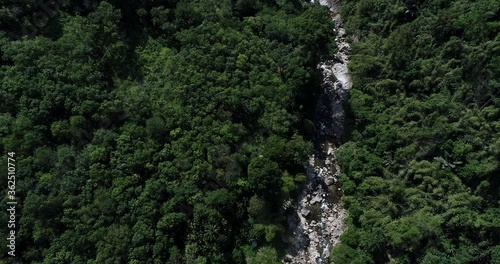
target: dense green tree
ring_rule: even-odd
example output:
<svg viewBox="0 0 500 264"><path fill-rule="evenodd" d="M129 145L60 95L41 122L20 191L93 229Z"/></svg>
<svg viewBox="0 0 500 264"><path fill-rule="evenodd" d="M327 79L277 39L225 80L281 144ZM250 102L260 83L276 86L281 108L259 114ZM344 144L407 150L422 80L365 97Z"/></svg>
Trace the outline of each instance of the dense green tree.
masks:
<svg viewBox="0 0 500 264"><path fill-rule="evenodd" d="M185 0L147 1L80 1L67 3L42 27L35 32L22 32L22 27L10 29L19 20L40 8L43 3L25 2L17 4L22 12L2 4L0 11L0 77L0 150L17 152L19 210L19 261L29 263L242 263L247 259L257 263L277 263L286 223L283 218L282 205L297 195L306 161L312 150L311 133L304 134L304 119L312 120L311 111L305 111L316 94L315 65L320 56L331 55L332 48L330 19L326 8L279 1L201 1ZM15 38L9 33L31 35L21 39Z"/></svg>
<svg viewBox="0 0 500 264"><path fill-rule="evenodd" d="M332 251L331 260L335 263L496 263L495 246L500 243L498 234L499 224L494 218L498 218L500 164L496 147L498 132L498 81L498 21L499 7L492 1L454 1L343 1L342 11L349 33L359 39L353 42L353 53L350 64L354 85L348 103L350 119L346 143L336 152L342 171L341 180L345 196L343 200L349 212L347 231L341 237L342 243Z"/></svg>

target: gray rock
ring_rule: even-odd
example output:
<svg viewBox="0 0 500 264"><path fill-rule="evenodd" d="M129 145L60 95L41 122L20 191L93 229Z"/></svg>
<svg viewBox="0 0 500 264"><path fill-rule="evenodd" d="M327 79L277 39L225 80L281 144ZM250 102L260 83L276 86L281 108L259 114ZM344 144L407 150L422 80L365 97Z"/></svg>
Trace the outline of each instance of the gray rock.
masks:
<svg viewBox="0 0 500 264"><path fill-rule="evenodd" d="M311 206L312 205L316 203L320 203L322 202L322 198L318 196L316 196L312 198L310 202Z"/></svg>
<svg viewBox="0 0 500 264"><path fill-rule="evenodd" d="M302 208L300 214L301 212L301 215L307 218L310 214L310 210L306 209L307 208Z"/></svg>
<svg viewBox="0 0 500 264"><path fill-rule="evenodd" d="M328 186L334 185L335 183L335 178L333 177L327 177L325 180L325 184Z"/></svg>

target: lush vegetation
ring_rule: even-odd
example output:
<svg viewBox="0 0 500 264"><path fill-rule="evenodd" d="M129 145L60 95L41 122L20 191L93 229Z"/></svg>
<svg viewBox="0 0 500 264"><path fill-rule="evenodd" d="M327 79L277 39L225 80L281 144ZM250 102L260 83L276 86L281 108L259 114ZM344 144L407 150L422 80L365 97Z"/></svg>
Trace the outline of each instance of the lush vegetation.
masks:
<svg viewBox="0 0 500 264"><path fill-rule="evenodd" d="M76 1L64 6L32 37L19 40L11 38L26 33L16 21L22 21L22 15L38 10L37 1L24 1L20 9L5 4L0 11L1 86L0 95L0 153L16 151L17 168L18 224L17 260L24 263L277 263L285 241L284 205L296 194L304 172L304 164L312 150L312 112L317 84L315 69L319 56L331 54L335 49L331 42L332 27L327 8L307 6L298 1L247 0L227 1L211 0L125 1L101 1L95 10L84 8ZM0 221L6 224L8 215L4 209ZM7 178L0 177L3 194ZM6 250L1 250L1 259L7 259ZM0 237L8 237L2 226ZM6 161L2 158L0 164L3 169Z"/></svg>
<svg viewBox="0 0 500 264"><path fill-rule="evenodd" d="M500 7L496 0L464 1L418 0L400 1L384 0L376 1L360 0L342 0L344 18L347 22L349 34L358 40L353 46L354 52L350 66L355 83L347 106L351 115L346 142L337 152L342 172L341 180L345 194L344 201L349 211L348 228L341 238L342 244L333 250L332 262L340 263L500 263L500 38Z"/></svg>
<svg viewBox="0 0 500 264"><path fill-rule="evenodd" d="M29 263L279 263L286 241L284 212L303 178L303 166L311 152L312 116L318 86L314 69L319 57L335 51L328 11L320 6L310 7L298 1L268 0L226 0L103 1L93 6L90 1L71 1L52 12L37 1L4 1L0 9L0 153L16 151L18 213L16 261ZM347 106L349 116L345 143L338 151L345 206L349 209L348 228L341 238L342 243L332 251L331 261L337 263L500 263L500 71L499 6L497 0L455 1L431 0L343 0L342 10L349 34L354 40L350 66L354 83ZM31 15L41 10L51 14L34 22ZM0 215L0 223L7 223L8 216L4 210ZM0 264L8 258L6 250L0 251ZM8 178L0 177L3 194ZM0 228L0 237L7 237L5 227ZM6 159L0 159L0 168L6 168ZM17 39L25 33L31 38Z"/></svg>

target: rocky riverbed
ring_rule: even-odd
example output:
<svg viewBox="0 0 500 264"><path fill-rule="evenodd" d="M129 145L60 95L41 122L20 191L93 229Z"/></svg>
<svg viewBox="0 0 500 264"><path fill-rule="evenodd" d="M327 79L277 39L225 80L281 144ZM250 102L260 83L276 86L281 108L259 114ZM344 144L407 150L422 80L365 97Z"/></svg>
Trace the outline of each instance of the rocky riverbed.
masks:
<svg viewBox="0 0 500 264"><path fill-rule="evenodd" d="M334 24L334 30L333 34L339 50L333 59L319 63L318 67L323 77L322 85L323 93L318 100L315 117L316 134L315 139L315 152L310 158L307 170L307 180L304 184L301 194L296 202L294 212L287 217L292 239L284 263L319 264L328 263L328 259L331 248L339 242L339 237L345 229L344 221L346 212L339 202L342 192L338 183L339 168L335 159L336 147L342 140L345 116L343 108L343 104L347 97L347 92L351 87L351 82L348 72L348 56L351 48L346 40L346 32L341 23L339 12L339 0L320 0L319 4L327 6L330 10Z"/></svg>

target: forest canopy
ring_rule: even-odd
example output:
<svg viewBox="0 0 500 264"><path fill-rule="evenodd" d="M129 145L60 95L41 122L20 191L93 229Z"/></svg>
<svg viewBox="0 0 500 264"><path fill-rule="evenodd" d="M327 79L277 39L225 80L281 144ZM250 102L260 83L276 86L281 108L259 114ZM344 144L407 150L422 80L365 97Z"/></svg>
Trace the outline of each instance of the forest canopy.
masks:
<svg viewBox="0 0 500 264"><path fill-rule="evenodd" d="M405 1L360 1L344 0L342 4L342 14L347 26L349 35L354 39L350 67L354 84L347 106L351 118L347 125L349 132L337 155L342 172L341 180L345 196L344 201L349 213L347 230L342 236L340 246L334 248L331 258L334 263L500 263L500 82L500 5L494 0L462 1L417 0Z"/></svg>
<svg viewBox="0 0 500 264"><path fill-rule="evenodd" d="M283 206L297 195L299 186L304 178L304 165L312 151L312 111L318 87L315 66L320 56L330 56L336 49L331 39L332 27L327 8L291 1L274 1L258 0L218 1L173 0L165 1L116 1L110 0L88 5L89 1L66 3L48 11L36 1L4 4L0 13L1 87L0 94L0 149L2 153L15 152L17 164L17 198L19 203L17 237L17 260L23 263L197 263L277 263L287 241ZM46 21L31 20L30 13L55 11ZM3 210L0 222L7 222L8 216ZM7 178L1 177L0 186L7 186ZM0 237L7 237L7 229L1 228ZM6 251L2 250L0 259L7 259ZM36 34L26 30L36 25ZM8 200L2 195L3 205ZM2 158L1 167L7 166Z"/></svg>
<svg viewBox="0 0 500 264"><path fill-rule="evenodd" d="M257 0L59 1L3 0L0 6L0 168L7 168L5 153L16 152L17 258L9 258L5 249L0 252L0 263L188 263L224 263L279 264L289 239L285 215L305 178L304 166L313 150L313 115L320 88L316 66L320 59L332 58L337 49L329 9L305 1ZM336 155L341 169L342 203L348 210L347 229L330 255L330 263L500 263L500 23L498 0L376 0L341 0L341 12L352 46L349 66L353 83L346 106L347 117L345 138ZM7 176L0 177L1 193L7 193ZM0 223L8 223L8 211L0 213ZM6 238L8 229L0 228L0 237ZM9 199L2 194L1 203L5 205Z"/></svg>

